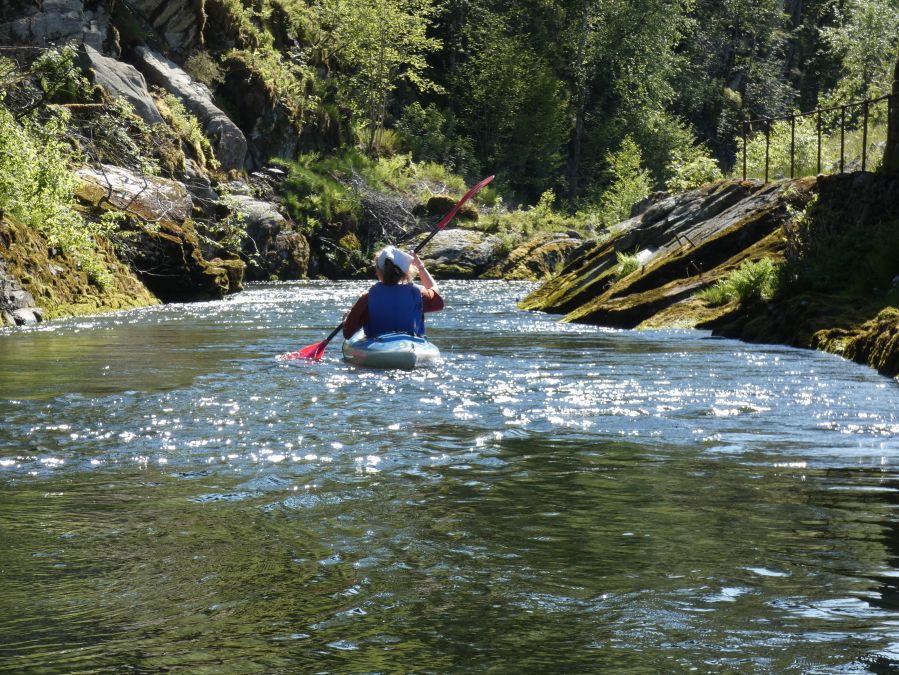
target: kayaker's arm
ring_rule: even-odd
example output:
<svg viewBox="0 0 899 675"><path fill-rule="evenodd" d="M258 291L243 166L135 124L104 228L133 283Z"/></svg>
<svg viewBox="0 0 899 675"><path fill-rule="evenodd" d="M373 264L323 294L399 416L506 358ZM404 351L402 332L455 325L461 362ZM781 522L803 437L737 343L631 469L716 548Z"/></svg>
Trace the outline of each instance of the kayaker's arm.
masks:
<svg viewBox="0 0 899 675"><path fill-rule="evenodd" d="M347 339L353 335L363 327L368 317L368 293L366 292L360 297L346 315L343 325L343 336Z"/></svg>
<svg viewBox="0 0 899 675"><path fill-rule="evenodd" d="M417 253L413 253L413 259L412 263L418 271L420 279L424 288L427 289L432 289L436 292L438 292L436 284L420 259Z"/></svg>

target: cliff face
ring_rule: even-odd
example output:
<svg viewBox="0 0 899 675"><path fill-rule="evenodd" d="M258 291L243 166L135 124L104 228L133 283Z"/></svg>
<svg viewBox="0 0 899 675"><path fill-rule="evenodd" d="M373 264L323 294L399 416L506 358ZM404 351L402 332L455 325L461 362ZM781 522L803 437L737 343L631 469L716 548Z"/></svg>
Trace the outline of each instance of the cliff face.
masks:
<svg viewBox="0 0 899 675"><path fill-rule="evenodd" d="M177 65L202 45L207 20L203 4L148 0L112 4L95 0L56 0L52 2L13 0L0 6L0 43L9 46L1 55L27 76L32 65L49 47L77 46L77 58L67 78L86 78L94 88L89 98L68 98L61 101L67 111L73 145L88 163L72 169L81 185L74 191L85 219L96 219L109 210L125 215L119 232L97 239L98 254L117 281L113 290L72 279L68 287L61 278L70 272L78 278L78 266L60 264L40 227L31 227L10 217L4 221L5 246L0 247L0 325L159 302L217 298L240 290L246 269L253 280L305 278L309 265L309 244L283 210L276 187L284 172L262 167L274 156L269 147L250 147L243 129L217 104L216 94ZM35 85L21 95L13 90L2 104L18 115L58 101ZM256 97L257 109L245 110L249 134L258 120L270 117L278 102ZM297 128L284 131L298 138Z"/></svg>
<svg viewBox="0 0 899 675"><path fill-rule="evenodd" d="M582 247L580 254L556 277L539 287L521 303L523 308L564 314L564 320L622 328L688 327L711 328L715 333L750 341L775 342L827 350L867 364L889 375L899 375L899 315L895 309L899 296L899 178L859 173L786 181L772 184L726 181L658 201L619 226L604 240ZM758 261L767 258L783 264L781 288L771 301L710 307L695 294L723 280L744 261ZM638 253L636 270L622 276L619 253Z"/></svg>

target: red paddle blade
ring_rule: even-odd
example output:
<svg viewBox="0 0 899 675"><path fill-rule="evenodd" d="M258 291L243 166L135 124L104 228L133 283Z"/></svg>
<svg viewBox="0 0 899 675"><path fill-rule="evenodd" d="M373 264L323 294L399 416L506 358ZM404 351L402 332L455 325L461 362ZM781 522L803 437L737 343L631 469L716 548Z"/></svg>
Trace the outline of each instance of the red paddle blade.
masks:
<svg viewBox="0 0 899 675"><path fill-rule="evenodd" d="M287 360L306 359L319 361L321 359L328 343L326 340L306 347L298 351L286 354L283 358Z"/></svg>

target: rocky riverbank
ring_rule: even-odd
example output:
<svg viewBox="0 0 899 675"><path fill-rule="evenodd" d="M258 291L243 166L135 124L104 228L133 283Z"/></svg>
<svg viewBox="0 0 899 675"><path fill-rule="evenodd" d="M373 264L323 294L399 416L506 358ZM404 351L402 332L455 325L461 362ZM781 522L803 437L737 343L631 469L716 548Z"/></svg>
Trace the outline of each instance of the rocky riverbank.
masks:
<svg viewBox="0 0 899 675"><path fill-rule="evenodd" d="M682 194L650 200L630 219L618 225L607 238L584 246L565 269L522 301L523 308L561 314L564 320L621 328L710 328L717 334L757 342L774 342L825 350L874 367L886 375L899 376L899 314L895 307L899 289L893 288L899 257L893 257L899 213L899 180L885 176L861 173L807 178L764 185L758 182L724 181ZM774 298L743 303L735 301L712 307L696 295L719 282L745 262L769 259L783 265L784 284ZM623 274L620 254L635 254L640 263L631 272ZM866 265L872 274L862 273Z"/></svg>

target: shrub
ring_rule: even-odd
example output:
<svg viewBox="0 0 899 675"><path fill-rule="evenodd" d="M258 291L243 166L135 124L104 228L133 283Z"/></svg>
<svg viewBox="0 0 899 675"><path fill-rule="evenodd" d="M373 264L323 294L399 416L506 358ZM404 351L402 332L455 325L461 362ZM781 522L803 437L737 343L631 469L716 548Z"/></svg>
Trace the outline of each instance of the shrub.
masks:
<svg viewBox="0 0 899 675"><path fill-rule="evenodd" d="M211 89L224 81L224 71L208 52L200 50L196 52L188 58L184 65L184 70L194 79L204 84Z"/></svg>
<svg viewBox="0 0 899 675"><path fill-rule="evenodd" d="M781 266L768 257L757 261L745 261L725 278L708 288L698 293L697 297L710 306L720 306L736 300L741 305L749 304L756 301L769 299L773 296L777 289Z"/></svg>
<svg viewBox="0 0 899 675"><path fill-rule="evenodd" d="M209 140L206 136L197 118L185 108L183 104L175 95L156 89L155 92L158 98L158 106L161 114L178 138L190 148L201 167L217 170L219 165Z"/></svg>
<svg viewBox="0 0 899 675"><path fill-rule="evenodd" d="M97 222L85 221L75 209L74 192L77 180L68 169L68 164L76 158L67 138L66 117L54 116L41 125L29 117L18 122L6 107L0 104L0 206L21 221L43 234L51 246L58 247L68 254L98 287L105 288L111 281L111 276L96 249L94 236L105 233L115 225L114 219L105 218Z"/></svg>
<svg viewBox="0 0 899 675"><path fill-rule="evenodd" d="M722 179L723 175L716 160L711 156L706 145L695 145L674 149L667 168L671 176L666 183L666 189L673 193L682 192L697 188L704 184Z"/></svg>
<svg viewBox="0 0 899 675"><path fill-rule="evenodd" d="M621 279L636 271L640 266L636 251L634 254L626 254L616 250L616 256L618 264L616 271L616 278Z"/></svg>
<svg viewBox="0 0 899 675"><path fill-rule="evenodd" d="M606 160L609 165L612 181L608 189L601 195L599 203L599 216L603 224L607 227L627 219L634 204L644 198L650 193L652 185L649 172L641 167L642 158L640 148L629 135L623 139L620 150L606 156Z"/></svg>

